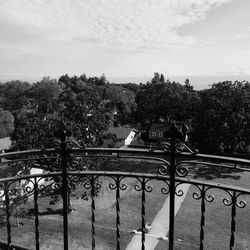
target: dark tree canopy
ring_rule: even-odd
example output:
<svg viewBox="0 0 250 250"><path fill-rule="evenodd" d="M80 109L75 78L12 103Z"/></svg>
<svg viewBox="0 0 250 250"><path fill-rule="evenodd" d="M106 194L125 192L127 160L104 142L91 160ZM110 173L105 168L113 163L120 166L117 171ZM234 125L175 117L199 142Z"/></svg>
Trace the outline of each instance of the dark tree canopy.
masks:
<svg viewBox="0 0 250 250"><path fill-rule="evenodd" d="M232 153L239 144L249 143L250 134L250 84L246 82L232 82L228 81L216 83L209 89L199 91L195 91L188 78L182 84L170 81L162 74L156 72L151 80L144 84L110 84L104 74L99 77L88 77L84 74L77 76L62 75L58 81L46 77L34 84L18 81L11 81L0 84L0 114L1 126L0 137L12 133L12 140L18 149L37 148L47 147L51 145L54 129L60 121L64 121L72 131L73 138L84 144L99 146L111 146L116 139L106 133L108 126L121 125L129 123L138 122L142 129L147 129L152 122L168 122L172 120L179 122L186 122L191 126L190 142L203 152L215 152L219 149Z"/></svg>
<svg viewBox="0 0 250 250"><path fill-rule="evenodd" d="M22 108L28 106L28 102L27 91L31 88L31 84L27 82L17 81L10 81L0 85L0 103L1 107L5 110L9 110L11 112L17 111Z"/></svg>
<svg viewBox="0 0 250 250"><path fill-rule="evenodd" d="M8 111L5 111L0 108L0 138L9 137L14 128L14 118L12 114Z"/></svg>
<svg viewBox="0 0 250 250"><path fill-rule="evenodd" d="M224 150L228 152L233 152L235 147L239 141L247 136L246 132L250 124L249 113L249 108L245 96L247 88L250 88L246 84L239 82L233 82L228 81L222 82L213 85L211 89L205 90L200 92L200 103L196 115L193 120L194 136L194 141L196 141L199 148L204 151L215 152L223 142L224 145Z"/></svg>
<svg viewBox="0 0 250 250"><path fill-rule="evenodd" d="M154 121L162 120L166 122L172 119L179 121L185 121L192 118L195 107L199 100L197 93L186 88L178 83L168 81L163 82L164 77L161 77L159 73L155 73L154 77L151 81L144 85L140 86L140 88L137 92L136 99L137 108L136 115L136 119L143 124L150 124Z"/></svg>

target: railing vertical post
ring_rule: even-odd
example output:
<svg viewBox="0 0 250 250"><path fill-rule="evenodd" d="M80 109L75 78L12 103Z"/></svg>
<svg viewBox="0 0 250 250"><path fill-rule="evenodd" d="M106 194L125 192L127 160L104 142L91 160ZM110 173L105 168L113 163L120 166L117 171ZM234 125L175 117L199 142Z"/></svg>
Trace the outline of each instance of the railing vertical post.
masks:
<svg viewBox="0 0 250 250"><path fill-rule="evenodd" d="M39 250L40 249L39 240L39 228L38 230L39 225L38 210L38 182L37 178L34 178L34 204L35 220L35 234L36 246L36 250Z"/></svg>
<svg viewBox="0 0 250 250"><path fill-rule="evenodd" d="M10 210L9 212L10 207L9 192L9 186L7 182L5 184L5 192L4 190L5 196L5 201L6 215L7 231L7 247L8 245L7 250L12 249L11 242L11 233L10 216Z"/></svg>
<svg viewBox="0 0 250 250"><path fill-rule="evenodd" d="M176 141L177 127L173 123L171 127L170 130L170 196L169 215L169 250L173 250L174 248L174 235L175 215L175 179L176 165L175 160L176 162L176 149L175 145Z"/></svg>
<svg viewBox="0 0 250 250"><path fill-rule="evenodd" d="M62 167L62 187L63 205L63 217L64 235L64 250L68 250L68 188L67 169L67 152L66 137L66 133L62 133L61 140L61 157L62 163L61 161Z"/></svg>
<svg viewBox="0 0 250 250"><path fill-rule="evenodd" d="M68 250L68 183L67 164L68 156L67 143L66 138L71 135L71 133L66 127L64 123L62 121L59 131L56 132L56 136L60 138L60 151L61 157L62 177L62 185L61 192L63 199L63 221L64 241L64 250Z"/></svg>

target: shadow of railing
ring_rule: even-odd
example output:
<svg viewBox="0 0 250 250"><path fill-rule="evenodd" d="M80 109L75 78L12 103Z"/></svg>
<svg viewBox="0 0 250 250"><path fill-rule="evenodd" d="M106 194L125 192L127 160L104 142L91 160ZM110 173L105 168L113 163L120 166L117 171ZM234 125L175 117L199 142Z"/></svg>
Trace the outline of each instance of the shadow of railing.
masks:
<svg viewBox="0 0 250 250"><path fill-rule="evenodd" d="M206 213L211 203L217 205L214 199L221 200L222 206L230 208L230 213L226 223L230 227L228 233L228 243L224 242L231 250L237 243L236 231L239 230L242 235L249 233L242 232L240 223L236 228L236 215L240 214L241 208L247 210L243 214L250 215L249 209L242 197L250 201L250 189L226 184L206 181L211 180L215 181L219 178L229 178L237 181L242 177L242 173L247 174L250 170L250 160L246 159L199 154L195 154L191 152L172 152L161 150L134 149L69 148L64 152L58 150L37 150L3 154L0 157L9 159L1 163L2 167L16 169L19 176L4 178L0 179L1 216L1 241L4 245L3 249L12 249L18 243L26 249L34 248L39 249L46 246L46 237L51 238L58 244L58 249L75 249L71 246L87 245L93 249L100 247L98 241L114 249L125 249L132 237L130 232L138 228L142 229L139 237L141 249L145 249L150 232L146 230L146 223L152 221L167 199L169 200L168 219L169 217L169 231L161 238L166 242L168 249L173 249L176 242L174 234L176 222L176 201L186 193L181 187L186 183L191 186L189 199L200 202L197 228L199 236L195 244L200 249L204 249L206 242L205 237ZM28 169L39 168L44 170L44 174L27 174ZM25 226L15 227L16 218L23 218ZM75 235L84 239L80 241L72 236L68 229L73 230ZM52 228L56 230L61 230L61 234L50 232ZM119 161L123 171L109 171L119 168ZM137 167L133 173L133 165ZM66 167L66 172L61 171Z"/></svg>

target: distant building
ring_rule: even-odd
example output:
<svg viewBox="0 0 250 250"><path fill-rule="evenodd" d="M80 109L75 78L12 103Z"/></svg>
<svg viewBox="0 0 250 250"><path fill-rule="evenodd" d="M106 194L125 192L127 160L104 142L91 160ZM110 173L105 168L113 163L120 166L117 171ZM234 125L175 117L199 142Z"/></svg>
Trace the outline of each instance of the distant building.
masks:
<svg viewBox="0 0 250 250"><path fill-rule="evenodd" d="M107 133L113 134L116 135L116 136L118 140L118 144L117 142L116 147L119 147L126 146L130 145L132 141L133 141L135 137L138 132L137 130L132 128L120 126L121 127L109 127Z"/></svg>
<svg viewBox="0 0 250 250"><path fill-rule="evenodd" d="M166 138L164 137L167 131L169 131L170 127L170 125L169 124L161 123L152 123L149 129L149 139L152 140L158 140L163 141L161 140L166 140Z"/></svg>
<svg viewBox="0 0 250 250"><path fill-rule="evenodd" d="M169 133L171 125L170 123L152 123L149 129L149 140L158 141L166 141L168 138ZM183 140L186 141L188 140L187 135L189 129L187 125L181 124L176 124L177 127L180 132L182 132L183 136L184 136Z"/></svg>

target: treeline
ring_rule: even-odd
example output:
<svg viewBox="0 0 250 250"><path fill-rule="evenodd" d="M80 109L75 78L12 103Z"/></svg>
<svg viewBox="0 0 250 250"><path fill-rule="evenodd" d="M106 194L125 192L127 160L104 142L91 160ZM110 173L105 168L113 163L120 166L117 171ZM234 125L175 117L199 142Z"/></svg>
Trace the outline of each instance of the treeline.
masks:
<svg viewBox="0 0 250 250"><path fill-rule="evenodd" d="M246 144L249 137L249 132L248 128L250 123L249 100L250 84L246 82L220 82L212 85L210 89L196 91L188 80L183 84L166 80L162 74L155 73L151 81L144 84L110 84L104 74L100 77L89 77L85 75L69 77L66 73L57 80L46 77L36 83L31 84L27 82L13 81L0 84L0 137L11 135L13 146L16 150L51 147L54 136L54 132L58 127L59 122L63 120L72 132L75 139L80 143L95 146L112 147L116 140L115 136L106 133L108 126L116 126L128 123L138 123L141 129L147 129L152 122L166 122L174 120L188 123L191 127L190 138L190 143L203 152L214 152L218 151L233 152L241 142Z"/></svg>

